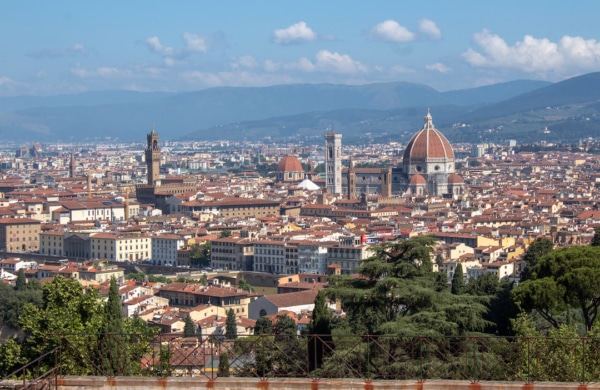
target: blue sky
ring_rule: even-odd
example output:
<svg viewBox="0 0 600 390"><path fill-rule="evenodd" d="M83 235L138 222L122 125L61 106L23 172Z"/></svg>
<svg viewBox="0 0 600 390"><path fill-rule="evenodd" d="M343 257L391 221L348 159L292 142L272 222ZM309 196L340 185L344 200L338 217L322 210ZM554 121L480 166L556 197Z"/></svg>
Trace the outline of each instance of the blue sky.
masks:
<svg viewBox="0 0 600 390"><path fill-rule="evenodd" d="M407 81L424 83L443 90L481 85L521 78L556 80L600 69L600 2L596 1L333 1L60 1L15 1L3 1L0 8L0 95L51 94L113 89L183 91L218 86L254 86L305 82L362 83L385 81Z"/></svg>

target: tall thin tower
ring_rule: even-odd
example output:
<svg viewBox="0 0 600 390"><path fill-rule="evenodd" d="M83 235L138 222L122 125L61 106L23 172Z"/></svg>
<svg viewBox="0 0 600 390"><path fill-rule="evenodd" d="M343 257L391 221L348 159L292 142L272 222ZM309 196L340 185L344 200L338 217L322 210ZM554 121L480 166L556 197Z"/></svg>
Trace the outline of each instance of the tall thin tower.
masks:
<svg viewBox="0 0 600 390"><path fill-rule="evenodd" d="M70 156L69 173L69 177L74 179L76 170L76 165L75 158L73 153L72 152Z"/></svg>
<svg viewBox="0 0 600 390"><path fill-rule="evenodd" d="M331 132L325 133L325 158L326 188L329 193L338 195L342 194L342 153L341 149L342 145L342 134Z"/></svg>
<svg viewBox="0 0 600 390"><path fill-rule="evenodd" d="M156 185L160 184L160 162L161 156L159 144L159 136L156 130L152 130L147 136L147 147L145 151L145 156L147 167L147 181L149 185Z"/></svg>

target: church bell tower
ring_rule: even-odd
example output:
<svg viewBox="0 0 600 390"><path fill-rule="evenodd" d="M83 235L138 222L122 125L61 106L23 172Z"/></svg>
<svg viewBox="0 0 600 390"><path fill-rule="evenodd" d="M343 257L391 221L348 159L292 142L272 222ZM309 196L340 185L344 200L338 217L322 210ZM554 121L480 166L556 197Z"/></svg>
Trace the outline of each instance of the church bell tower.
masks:
<svg viewBox="0 0 600 390"><path fill-rule="evenodd" d="M145 156L147 167L147 180L149 185L160 185L160 161L161 157L159 143L159 136L156 130L152 130L147 136L147 147L145 151Z"/></svg>

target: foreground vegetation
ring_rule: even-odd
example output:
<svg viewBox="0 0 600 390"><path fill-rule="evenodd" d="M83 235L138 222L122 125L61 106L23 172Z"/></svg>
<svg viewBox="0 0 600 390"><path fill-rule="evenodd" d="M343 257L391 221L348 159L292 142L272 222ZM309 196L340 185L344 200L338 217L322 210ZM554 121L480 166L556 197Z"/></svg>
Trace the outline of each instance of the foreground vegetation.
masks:
<svg viewBox="0 0 600 390"><path fill-rule="evenodd" d="M360 277L336 276L317 297L311 323L303 335L297 336L294 322L283 314L273 322L263 317L256 322L255 336L238 337L232 316L223 332L209 336L186 320L186 336L201 339L196 347L199 354L209 354L213 364L218 360L218 375L421 378L583 381L600 379L600 340L597 315L600 303L600 239L586 247L573 247L553 250L551 241L539 240L532 244L525 256L527 264L520 284L499 280L495 275L487 274L465 283L460 271L449 282L443 274L434 272L431 257L433 241L426 236L380 245L373 257L361 264ZM112 280L108 300L102 300L95 289L84 289L78 282L60 277L43 287L20 280L15 287L1 286L2 325L19 328L20 334L0 346L0 375L4 376L16 368L44 353L59 348L58 363L63 373L89 375L162 375L181 374L174 365L173 343L157 341L155 332L141 320L122 318L117 285ZM345 312L345 316L335 316L327 302L337 302ZM46 369L55 363L48 360Z"/></svg>

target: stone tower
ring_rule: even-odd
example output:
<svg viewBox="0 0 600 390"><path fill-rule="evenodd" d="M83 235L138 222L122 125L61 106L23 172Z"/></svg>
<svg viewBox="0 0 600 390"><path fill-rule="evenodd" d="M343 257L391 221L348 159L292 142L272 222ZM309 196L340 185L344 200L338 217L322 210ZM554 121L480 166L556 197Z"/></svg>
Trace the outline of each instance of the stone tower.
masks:
<svg viewBox="0 0 600 390"><path fill-rule="evenodd" d="M354 199L356 192L356 175L354 162L352 158L353 157L350 157L349 162L349 164L347 176L347 199L352 200L350 199Z"/></svg>
<svg viewBox="0 0 600 390"><path fill-rule="evenodd" d="M76 170L76 165L75 158L73 153L72 152L70 157L69 172L69 177L74 179Z"/></svg>
<svg viewBox="0 0 600 390"><path fill-rule="evenodd" d="M326 188L329 193L336 195L342 194L342 158L341 143L342 135L334 132L327 132L325 135L325 162L326 184Z"/></svg>
<svg viewBox="0 0 600 390"><path fill-rule="evenodd" d="M145 151L145 156L147 168L147 181L149 185L160 185L160 161L161 157L159 143L158 144L159 138L158 133L153 129L147 136L147 147Z"/></svg>

